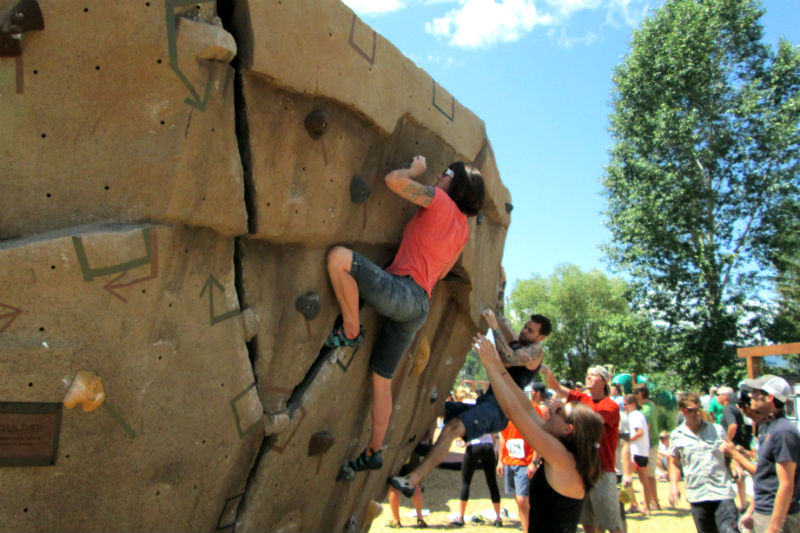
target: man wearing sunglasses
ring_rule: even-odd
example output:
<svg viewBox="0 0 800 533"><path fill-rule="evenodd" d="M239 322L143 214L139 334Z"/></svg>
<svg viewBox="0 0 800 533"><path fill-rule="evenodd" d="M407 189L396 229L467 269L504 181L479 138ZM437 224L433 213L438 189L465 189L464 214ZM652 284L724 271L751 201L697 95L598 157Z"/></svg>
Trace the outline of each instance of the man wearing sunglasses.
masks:
<svg viewBox="0 0 800 533"><path fill-rule="evenodd" d="M692 392L678 394L678 407L685 421L670 434L670 441L667 453L670 457L669 474L671 485L669 501L674 508L680 499L678 484L682 465L685 478L686 495L698 533L716 532L725 533L738 533L738 513L734 502L735 492L733 481L726 463L726 458L720 447L728 436L721 426L705 421L700 411L701 402L699 394Z"/></svg>

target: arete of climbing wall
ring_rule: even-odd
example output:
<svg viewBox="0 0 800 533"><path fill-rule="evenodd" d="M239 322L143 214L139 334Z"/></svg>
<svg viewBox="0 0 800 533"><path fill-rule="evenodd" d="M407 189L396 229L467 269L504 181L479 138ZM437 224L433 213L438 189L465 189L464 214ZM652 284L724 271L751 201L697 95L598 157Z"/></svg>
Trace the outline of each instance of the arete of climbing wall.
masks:
<svg viewBox="0 0 800 533"><path fill-rule="evenodd" d="M128 531L365 531L387 484L420 440L431 436L435 419L480 323L480 309L493 304L511 205L508 190L502 185L483 123L338 0L239 0L196 2L181 0L0 0L0 140L4 163L0 201L0 461L0 529L20 531L87 530ZM389 263L415 207L390 193L382 182L386 172L407 164L416 153L426 155L429 170L420 179L429 185L449 162L462 159L482 169L488 198L480 216L470 219L470 238L452 273L435 287L429 315L393 380L394 408L381 470L337 480L340 467L364 448L370 429L369 355L380 320L367 306L360 313L368 335L360 349L322 350L324 341L339 312L325 269L325 252L336 243L348 245L379 264Z"/></svg>

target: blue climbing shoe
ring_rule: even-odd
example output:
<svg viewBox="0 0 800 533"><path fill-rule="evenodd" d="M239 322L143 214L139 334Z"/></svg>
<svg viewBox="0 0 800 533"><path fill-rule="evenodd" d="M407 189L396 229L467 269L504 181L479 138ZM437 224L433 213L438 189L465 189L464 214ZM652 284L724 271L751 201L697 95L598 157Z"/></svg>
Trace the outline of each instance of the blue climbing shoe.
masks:
<svg viewBox="0 0 800 533"><path fill-rule="evenodd" d="M360 328L360 332L355 338L351 339L347 337L342 326L340 326L333 329L330 333L325 343L325 346L330 348L347 347L352 347L357 349L363 343L365 331L362 325Z"/></svg>

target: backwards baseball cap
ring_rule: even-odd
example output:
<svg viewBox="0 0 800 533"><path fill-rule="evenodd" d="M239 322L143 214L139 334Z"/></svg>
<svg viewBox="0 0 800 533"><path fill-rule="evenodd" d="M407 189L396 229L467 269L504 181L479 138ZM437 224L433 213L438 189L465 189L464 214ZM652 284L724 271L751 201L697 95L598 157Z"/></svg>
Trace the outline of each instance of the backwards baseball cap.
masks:
<svg viewBox="0 0 800 533"><path fill-rule="evenodd" d="M607 384L610 380L610 375L608 371L605 367L601 366L595 366L588 369L587 372L588 373L592 372L600 375Z"/></svg>
<svg viewBox="0 0 800 533"><path fill-rule="evenodd" d="M785 403L791 394L791 388L787 381L780 377L773 375L765 375L755 379L748 379L743 381L742 388L752 390L760 390L772 395L781 402Z"/></svg>

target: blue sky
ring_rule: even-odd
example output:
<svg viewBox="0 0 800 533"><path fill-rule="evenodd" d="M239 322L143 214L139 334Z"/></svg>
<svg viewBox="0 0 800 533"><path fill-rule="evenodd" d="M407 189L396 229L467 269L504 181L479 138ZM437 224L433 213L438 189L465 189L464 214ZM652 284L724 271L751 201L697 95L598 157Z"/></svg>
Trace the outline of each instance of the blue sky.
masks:
<svg viewBox="0 0 800 533"><path fill-rule="evenodd" d="M629 0L344 0L363 20L392 43L485 122L503 183L509 188L514 206L503 261L510 284L534 275L549 276L559 263L572 263L585 270L608 270L599 247L611 239L602 214L605 204L600 183L612 141L607 131L612 71L628 52L632 31L659 1ZM800 0L763 0L766 41L774 44L782 36L800 45Z"/></svg>

